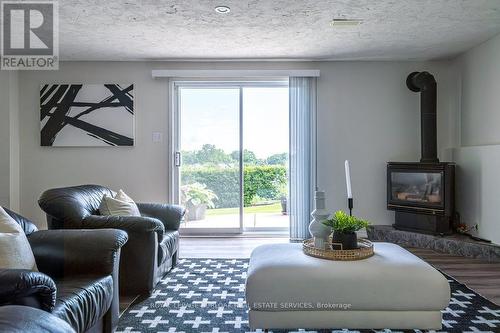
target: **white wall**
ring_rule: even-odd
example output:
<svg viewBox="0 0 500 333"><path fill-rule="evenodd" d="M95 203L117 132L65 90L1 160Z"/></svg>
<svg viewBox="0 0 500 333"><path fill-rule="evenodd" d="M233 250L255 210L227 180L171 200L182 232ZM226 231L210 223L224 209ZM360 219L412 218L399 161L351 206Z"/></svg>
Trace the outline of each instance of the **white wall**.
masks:
<svg viewBox="0 0 500 333"><path fill-rule="evenodd" d="M461 213L463 222L470 224L479 223L479 236L489 239L500 245L500 218L497 211L500 206L500 34L486 42L474 48L458 58L454 64L461 83L459 93L461 97L460 112L461 145L453 151L458 167L458 177L457 182L458 190L457 209Z"/></svg>
<svg viewBox="0 0 500 333"><path fill-rule="evenodd" d="M166 201L168 192L167 167L169 161L166 142L153 144L150 136L153 131L163 132L165 139L168 135L168 89L166 80L151 79L151 69L287 69L298 68L321 69L321 76L318 81L319 161L319 183L328 194L328 205L331 210L345 208L344 159L351 159L356 213L370 219L377 224L393 224L393 214L386 210L385 163L390 160L418 160L420 156L419 126L419 95L408 90L405 85L406 76L413 70L427 70L435 74L439 87L439 150L455 146L457 135L450 124L455 122L456 97L449 92L453 83L449 62L418 63L410 62L313 62L303 63L253 62L249 63L101 62L72 62L60 64L60 71L25 71L20 74L20 152L21 212L44 227L45 221L36 201L44 190L52 187L88 183L99 183L116 189L123 188L139 201ZM137 115L136 132L136 146L132 148L51 148L39 146L39 115L38 104L40 83L74 83L134 82Z"/></svg>

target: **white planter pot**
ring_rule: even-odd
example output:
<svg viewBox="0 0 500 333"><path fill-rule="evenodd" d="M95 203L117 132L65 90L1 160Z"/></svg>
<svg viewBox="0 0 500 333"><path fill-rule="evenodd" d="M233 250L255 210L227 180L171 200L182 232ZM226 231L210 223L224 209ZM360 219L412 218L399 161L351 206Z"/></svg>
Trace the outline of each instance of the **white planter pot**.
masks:
<svg viewBox="0 0 500 333"><path fill-rule="evenodd" d="M191 203L186 204L187 212L186 216L188 221L191 221L204 220L206 214L207 206L206 204L194 205Z"/></svg>

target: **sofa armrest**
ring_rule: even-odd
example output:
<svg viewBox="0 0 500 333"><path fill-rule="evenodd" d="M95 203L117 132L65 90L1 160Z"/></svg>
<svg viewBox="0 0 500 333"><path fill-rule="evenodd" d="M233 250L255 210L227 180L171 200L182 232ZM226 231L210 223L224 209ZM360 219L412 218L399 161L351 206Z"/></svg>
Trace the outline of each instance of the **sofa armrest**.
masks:
<svg viewBox="0 0 500 333"><path fill-rule="evenodd" d="M152 217L160 220L164 225L166 230L178 230L183 217L185 213L185 208L181 206L177 205L164 204L158 203L137 203L138 207L140 211L143 216Z"/></svg>
<svg viewBox="0 0 500 333"><path fill-rule="evenodd" d="M48 276L40 272L21 269L0 269L0 305L27 305L37 307L46 311L50 311L54 308L56 301L56 286L54 281Z"/></svg>
<svg viewBox="0 0 500 333"><path fill-rule="evenodd" d="M65 321L46 311L27 306L11 305L0 307L0 332L19 333L39 332L62 333L76 333L74 329Z"/></svg>
<svg viewBox="0 0 500 333"><path fill-rule="evenodd" d="M62 277L68 275L108 275L112 274L116 263L120 248L127 242L128 238L127 233L120 230L108 229L103 229L99 230L46 230L36 232L28 236L28 238L34 254L38 269L43 272L53 277Z"/></svg>

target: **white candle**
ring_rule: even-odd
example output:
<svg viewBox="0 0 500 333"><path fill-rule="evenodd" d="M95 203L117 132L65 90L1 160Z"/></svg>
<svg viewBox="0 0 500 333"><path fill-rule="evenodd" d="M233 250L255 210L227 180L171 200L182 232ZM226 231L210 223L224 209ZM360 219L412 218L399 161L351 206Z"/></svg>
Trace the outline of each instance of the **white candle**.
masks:
<svg viewBox="0 0 500 333"><path fill-rule="evenodd" d="M350 169L349 162L347 159L345 162L345 170L346 180L347 192L347 196L350 200L352 197L351 181L350 176Z"/></svg>

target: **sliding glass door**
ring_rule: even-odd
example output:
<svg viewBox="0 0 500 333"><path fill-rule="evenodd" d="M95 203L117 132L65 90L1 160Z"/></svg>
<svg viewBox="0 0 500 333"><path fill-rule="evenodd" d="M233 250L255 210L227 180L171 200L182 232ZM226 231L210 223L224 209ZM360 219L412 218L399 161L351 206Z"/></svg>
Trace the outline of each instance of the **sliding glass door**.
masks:
<svg viewBox="0 0 500 333"><path fill-rule="evenodd" d="M240 148L240 89L236 87L186 86L178 86L177 91L178 97L179 135L177 165L179 169L179 202L186 207L187 213L182 228L200 232L215 229L222 233L237 233L241 232L240 217L241 167L239 162Z"/></svg>
<svg viewBox="0 0 500 333"><path fill-rule="evenodd" d="M288 172L288 88L286 81L268 82L204 82L191 81L174 83L175 108L174 117L174 148L175 152L174 181L174 196L177 202L185 206L187 210L186 217L180 228L182 233L211 234L241 233L245 231L287 231L289 222L287 212Z"/></svg>
<svg viewBox="0 0 500 333"><path fill-rule="evenodd" d="M259 87L243 87L243 113L242 117L243 125L243 159L244 185L243 226L245 230L258 231L287 230L289 226L289 218L287 213L288 179L289 114L288 105L288 86L263 86Z"/></svg>

